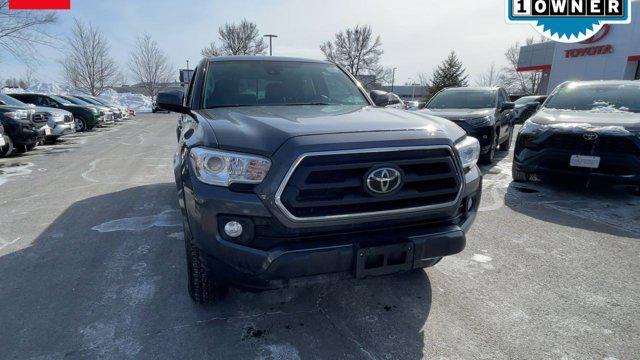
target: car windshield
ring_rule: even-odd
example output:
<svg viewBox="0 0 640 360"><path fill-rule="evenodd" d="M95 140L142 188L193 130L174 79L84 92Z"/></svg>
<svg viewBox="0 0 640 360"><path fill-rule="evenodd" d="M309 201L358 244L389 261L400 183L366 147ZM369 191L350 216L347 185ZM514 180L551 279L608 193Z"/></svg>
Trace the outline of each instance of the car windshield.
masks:
<svg viewBox="0 0 640 360"><path fill-rule="evenodd" d="M79 98L68 96L70 97L63 97L74 104L79 105L94 105L92 104Z"/></svg>
<svg viewBox="0 0 640 360"><path fill-rule="evenodd" d="M308 105L369 105L365 97L353 81L341 70L336 66L332 64L285 61L225 61L211 63L207 73L204 102L204 108L243 106Z"/></svg>
<svg viewBox="0 0 640 360"><path fill-rule="evenodd" d="M72 105L75 104L71 102L65 98L56 95L52 95L51 98L65 106L70 105Z"/></svg>
<svg viewBox="0 0 640 360"><path fill-rule="evenodd" d="M432 109L473 109L492 108L496 106L496 92L491 90L445 90L436 95L428 104L425 108Z"/></svg>
<svg viewBox="0 0 640 360"><path fill-rule="evenodd" d="M581 84L571 83L560 88L550 97L545 106L546 108L566 110L601 112L629 112L640 113L640 84Z"/></svg>
<svg viewBox="0 0 640 360"><path fill-rule="evenodd" d="M91 104L100 106L104 106L104 105L94 99L90 98L82 97L84 98L78 98L78 99Z"/></svg>
<svg viewBox="0 0 640 360"><path fill-rule="evenodd" d="M516 106L517 105L524 105L528 103L535 102L539 98L536 96L526 96L528 97L524 97L520 98L514 102Z"/></svg>
<svg viewBox="0 0 640 360"><path fill-rule="evenodd" d="M103 106L115 106L115 105L104 100L97 98L90 98L93 100L97 103Z"/></svg>
<svg viewBox="0 0 640 360"><path fill-rule="evenodd" d="M12 97L5 94L0 93L0 104L8 105L13 106L24 107L28 106L28 105Z"/></svg>

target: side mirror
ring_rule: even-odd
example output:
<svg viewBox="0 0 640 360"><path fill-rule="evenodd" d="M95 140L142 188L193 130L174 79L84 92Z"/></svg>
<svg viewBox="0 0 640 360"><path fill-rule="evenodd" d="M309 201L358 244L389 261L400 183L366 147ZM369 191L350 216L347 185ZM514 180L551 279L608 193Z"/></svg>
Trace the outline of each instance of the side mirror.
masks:
<svg viewBox="0 0 640 360"><path fill-rule="evenodd" d="M387 93L387 94L389 101L388 105L394 105L399 104L402 102L400 98L396 95L393 93Z"/></svg>
<svg viewBox="0 0 640 360"><path fill-rule="evenodd" d="M184 92L180 90L170 90L168 91L162 91L158 93L156 100L157 107L169 111L186 114L191 110L183 105L184 101Z"/></svg>
<svg viewBox="0 0 640 360"><path fill-rule="evenodd" d="M533 110L537 110L541 105L540 103L536 102L531 102L526 104L526 107Z"/></svg>
<svg viewBox="0 0 640 360"><path fill-rule="evenodd" d="M500 110L501 112L514 109L515 107L515 103L511 102L506 102L502 104Z"/></svg>
<svg viewBox="0 0 640 360"><path fill-rule="evenodd" d="M380 90L373 90L369 94L375 105L379 107L384 107L390 105L390 101L389 98L388 93Z"/></svg>

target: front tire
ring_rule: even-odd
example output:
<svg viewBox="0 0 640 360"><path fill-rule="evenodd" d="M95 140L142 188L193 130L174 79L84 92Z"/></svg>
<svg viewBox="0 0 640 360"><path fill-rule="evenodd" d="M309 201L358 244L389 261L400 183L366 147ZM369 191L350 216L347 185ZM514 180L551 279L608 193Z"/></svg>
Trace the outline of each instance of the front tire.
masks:
<svg viewBox="0 0 640 360"><path fill-rule="evenodd" d="M13 142L11 138L7 136L4 136L5 144L4 146L0 147L0 157L10 156L14 151L15 150Z"/></svg>
<svg viewBox="0 0 640 360"><path fill-rule="evenodd" d="M494 137L489 151L485 154L481 155L480 160L481 164L489 165L493 163L498 144L497 146L498 137L497 134L494 134Z"/></svg>
<svg viewBox="0 0 640 360"><path fill-rule="evenodd" d="M88 131L88 126L87 121L83 118L79 116L74 118L75 124L76 132L83 132Z"/></svg>
<svg viewBox="0 0 640 360"><path fill-rule="evenodd" d="M512 126L509 131L509 135L507 140L506 141L499 145L499 150L502 151L508 151L510 147L510 145L512 141L514 128Z"/></svg>
<svg viewBox="0 0 640 360"><path fill-rule="evenodd" d="M216 282L212 277L210 272L203 266L200 251L192 242L185 232L185 240L188 276L188 289L191 299L198 304L206 304L224 298L228 291L228 287Z"/></svg>

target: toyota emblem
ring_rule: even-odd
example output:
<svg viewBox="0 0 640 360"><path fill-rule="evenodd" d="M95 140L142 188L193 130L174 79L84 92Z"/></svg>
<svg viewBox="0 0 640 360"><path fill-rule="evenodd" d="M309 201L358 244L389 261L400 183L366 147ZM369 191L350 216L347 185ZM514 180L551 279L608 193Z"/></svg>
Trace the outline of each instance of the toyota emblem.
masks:
<svg viewBox="0 0 640 360"><path fill-rule="evenodd" d="M390 167L382 167L373 169L365 176L366 190L367 190L374 195L386 195L391 193L398 189L402 184L402 174L398 169Z"/></svg>
<svg viewBox="0 0 640 360"><path fill-rule="evenodd" d="M588 141L593 141L597 139L598 138L598 134L597 133L589 132L583 134L583 138Z"/></svg>

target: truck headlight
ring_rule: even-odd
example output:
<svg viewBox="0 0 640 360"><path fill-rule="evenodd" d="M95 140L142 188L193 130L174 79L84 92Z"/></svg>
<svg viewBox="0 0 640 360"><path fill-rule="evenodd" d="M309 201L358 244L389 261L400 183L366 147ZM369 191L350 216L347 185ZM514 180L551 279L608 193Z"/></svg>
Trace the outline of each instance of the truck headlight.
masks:
<svg viewBox="0 0 640 360"><path fill-rule="evenodd" d="M528 135L537 135L545 131L548 128L544 125L541 125L531 121L532 120L529 120L525 121L519 133L520 133Z"/></svg>
<svg viewBox="0 0 640 360"><path fill-rule="evenodd" d="M258 184L264 179L271 165L271 161L263 157L252 155L200 148L194 148L190 150L190 158L197 177L200 181L208 184L226 187L233 183Z"/></svg>
<svg viewBox="0 0 640 360"><path fill-rule="evenodd" d="M477 163L480 153L480 145L478 140L474 137L466 136L463 140L459 141L455 146L458 151L462 164L464 169L468 169Z"/></svg>
<svg viewBox="0 0 640 360"><path fill-rule="evenodd" d="M488 116L466 120L466 122L472 126L477 127L487 126L492 124L494 121L494 116L490 115Z"/></svg>
<svg viewBox="0 0 640 360"><path fill-rule="evenodd" d="M29 111L25 110L14 110L16 111L7 112L3 114L6 117L15 120L21 120L28 119L29 113Z"/></svg>

